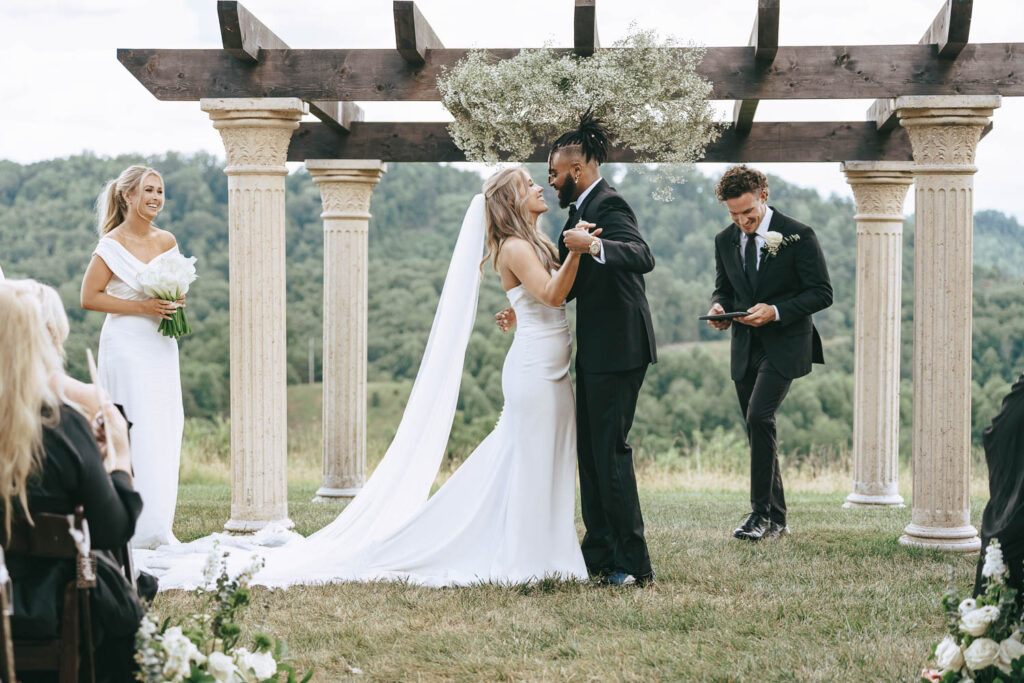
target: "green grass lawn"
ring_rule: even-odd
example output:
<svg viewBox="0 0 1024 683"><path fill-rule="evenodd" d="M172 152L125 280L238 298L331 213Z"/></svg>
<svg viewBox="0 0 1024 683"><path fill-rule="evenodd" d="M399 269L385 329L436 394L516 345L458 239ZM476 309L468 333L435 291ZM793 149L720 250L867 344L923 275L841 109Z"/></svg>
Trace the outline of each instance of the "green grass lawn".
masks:
<svg viewBox="0 0 1024 683"><path fill-rule="evenodd" d="M896 540L909 519L909 509L845 510L840 507L845 494L795 491L789 494L793 535L777 542L754 545L733 540L729 534L748 508L743 490L709 492L652 486L641 490L648 542L659 581L647 589L614 589L575 584L510 587L487 586L437 590L398 584L347 584L273 591L257 587L245 624L286 638L299 669L316 669L314 680L747 680L914 680L944 630L939 599L950 583L966 592L973 574L974 558L902 548ZM175 531L183 541L218 530L229 514L230 496L227 486L194 484L181 487ZM290 487L290 514L304 535L321 527L338 513L338 505L310 503L316 484ZM163 615L187 613L196 603L193 595L176 591L159 594L154 607Z"/></svg>

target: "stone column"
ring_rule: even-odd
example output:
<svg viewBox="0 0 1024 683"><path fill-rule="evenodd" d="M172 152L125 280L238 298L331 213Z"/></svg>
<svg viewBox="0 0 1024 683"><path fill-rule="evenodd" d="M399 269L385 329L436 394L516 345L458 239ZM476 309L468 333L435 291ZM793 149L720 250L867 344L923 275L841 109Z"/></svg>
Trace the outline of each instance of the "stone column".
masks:
<svg viewBox="0 0 1024 683"><path fill-rule="evenodd" d="M907 191L913 181L912 162L852 162L843 163L842 168L853 190L856 204L857 243L853 441L853 490L842 507L879 506L904 506L898 491L899 413L903 206Z"/></svg>
<svg viewBox="0 0 1024 683"><path fill-rule="evenodd" d="M973 218L973 182L975 150L982 130L1000 103L1000 96L916 96L897 98L895 108L910 137L914 156L915 196L913 499L912 519L899 540L900 544L959 552L976 552L981 547L976 528L970 524L969 470L971 411L971 369Z"/></svg>
<svg viewBox="0 0 1024 683"><path fill-rule="evenodd" d="M232 484L231 516L224 529L234 532L253 532L274 521L292 526L287 509L286 327L285 226L285 162L290 139L308 105L296 98L201 99L201 108L208 113L222 136L226 152L229 199L231 454Z"/></svg>
<svg viewBox="0 0 1024 683"><path fill-rule="evenodd" d="M321 191L324 226L323 383L323 480L314 500L321 501L351 498L359 492L366 479L366 413L368 254L368 227L371 196L386 168L385 164L374 160L306 160L306 166Z"/></svg>

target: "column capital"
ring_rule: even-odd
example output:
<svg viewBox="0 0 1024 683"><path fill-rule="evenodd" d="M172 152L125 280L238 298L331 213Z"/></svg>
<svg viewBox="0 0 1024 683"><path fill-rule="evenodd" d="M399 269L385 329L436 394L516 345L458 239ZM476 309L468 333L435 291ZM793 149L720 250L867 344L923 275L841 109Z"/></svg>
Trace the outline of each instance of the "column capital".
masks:
<svg viewBox="0 0 1024 683"><path fill-rule="evenodd" d="M879 161L848 161L841 164L841 168L853 190L857 212L855 216L858 226L858 233L876 232L879 228L871 226L876 223L886 223L880 229L887 233L902 234L903 206L909 186L913 183L915 163L911 162Z"/></svg>
<svg viewBox="0 0 1024 683"><path fill-rule="evenodd" d="M994 110L1001 105L1001 97L997 95L985 96L907 96L896 98L894 108L900 120L900 125L907 129L911 142L917 173L973 174L977 169L974 165L975 151L983 129L989 122Z"/></svg>
<svg viewBox="0 0 1024 683"><path fill-rule="evenodd" d="M387 169L386 164L378 160L347 160L311 159L304 162L314 182L320 187L323 209L321 219L351 219L368 220L371 216L369 211L373 190Z"/></svg>
<svg viewBox="0 0 1024 683"><path fill-rule="evenodd" d="M225 172L228 176L247 175L287 175L285 163L292 133L298 126L302 116L308 112L308 104L296 98L211 98L200 100L201 109L209 114L214 123L214 127L220 131L225 148L227 160Z"/></svg>

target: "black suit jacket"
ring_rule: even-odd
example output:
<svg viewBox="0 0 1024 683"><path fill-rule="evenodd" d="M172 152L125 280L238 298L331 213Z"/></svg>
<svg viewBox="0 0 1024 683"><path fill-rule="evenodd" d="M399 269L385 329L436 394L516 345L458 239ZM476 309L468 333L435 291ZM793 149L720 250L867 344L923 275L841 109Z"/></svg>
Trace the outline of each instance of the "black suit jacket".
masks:
<svg viewBox="0 0 1024 683"><path fill-rule="evenodd" d="M582 257L577 276L567 299L577 301L576 335L577 341L577 369L589 373L621 372L641 367L657 361L656 345L643 275L654 269L654 259L648 246L639 233L636 217L626 201L601 178L586 197L574 220L585 220L603 229L599 239L603 240L605 263L600 265L589 254ZM564 260L569 252L560 233L558 243L560 259ZM564 229L572 227L567 222Z"/></svg>
<svg viewBox="0 0 1024 683"><path fill-rule="evenodd" d="M824 256L812 229L772 208L773 215L768 228L785 236L798 235L799 240L781 247L774 258L762 251L756 289L752 289L743 270L739 248L741 230L733 223L715 237L716 281L712 302L720 304L727 312L745 310L760 302L778 307L779 319L756 329L736 322L732 323L731 374L734 381L741 381L747 372L752 338L757 335L762 342L767 358L780 374L790 380L810 373L812 363L824 363L820 337L812 321L812 314L831 306L833 293Z"/></svg>

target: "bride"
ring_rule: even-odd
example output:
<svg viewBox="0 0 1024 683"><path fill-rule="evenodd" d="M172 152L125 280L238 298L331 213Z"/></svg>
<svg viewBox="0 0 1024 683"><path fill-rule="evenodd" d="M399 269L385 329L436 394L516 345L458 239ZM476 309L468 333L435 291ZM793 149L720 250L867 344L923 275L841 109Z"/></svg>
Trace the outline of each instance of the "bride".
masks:
<svg viewBox="0 0 1024 683"><path fill-rule="evenodd" d="M253 551L266 562L252 583L272 586L357 580L402 580L435 587L487 582L522 583L549 577L582 581L588 577L575 528L575 405L569 374L571 341L563 303L576 277L580 255L572 253L559 265L556 248L538 228L538 218L547 208L541 190L520 167L494 173L471 203L458 238L424 357L395 439L364 488L335 521L308 538L297 537L274 549L259 544L280 544L280 530L266 530L248 539L218 534L185 545L135 553L140 565L159 575L161 588L191 588L201 583L202 552L217 542L251 552L229 552L229 568L249 563ZM426 499L442 458L452 423L466 345L474 321L482 267L490 257L518 319L518 327L503 366L504 408L494 429L432 498Z"/></svg>

